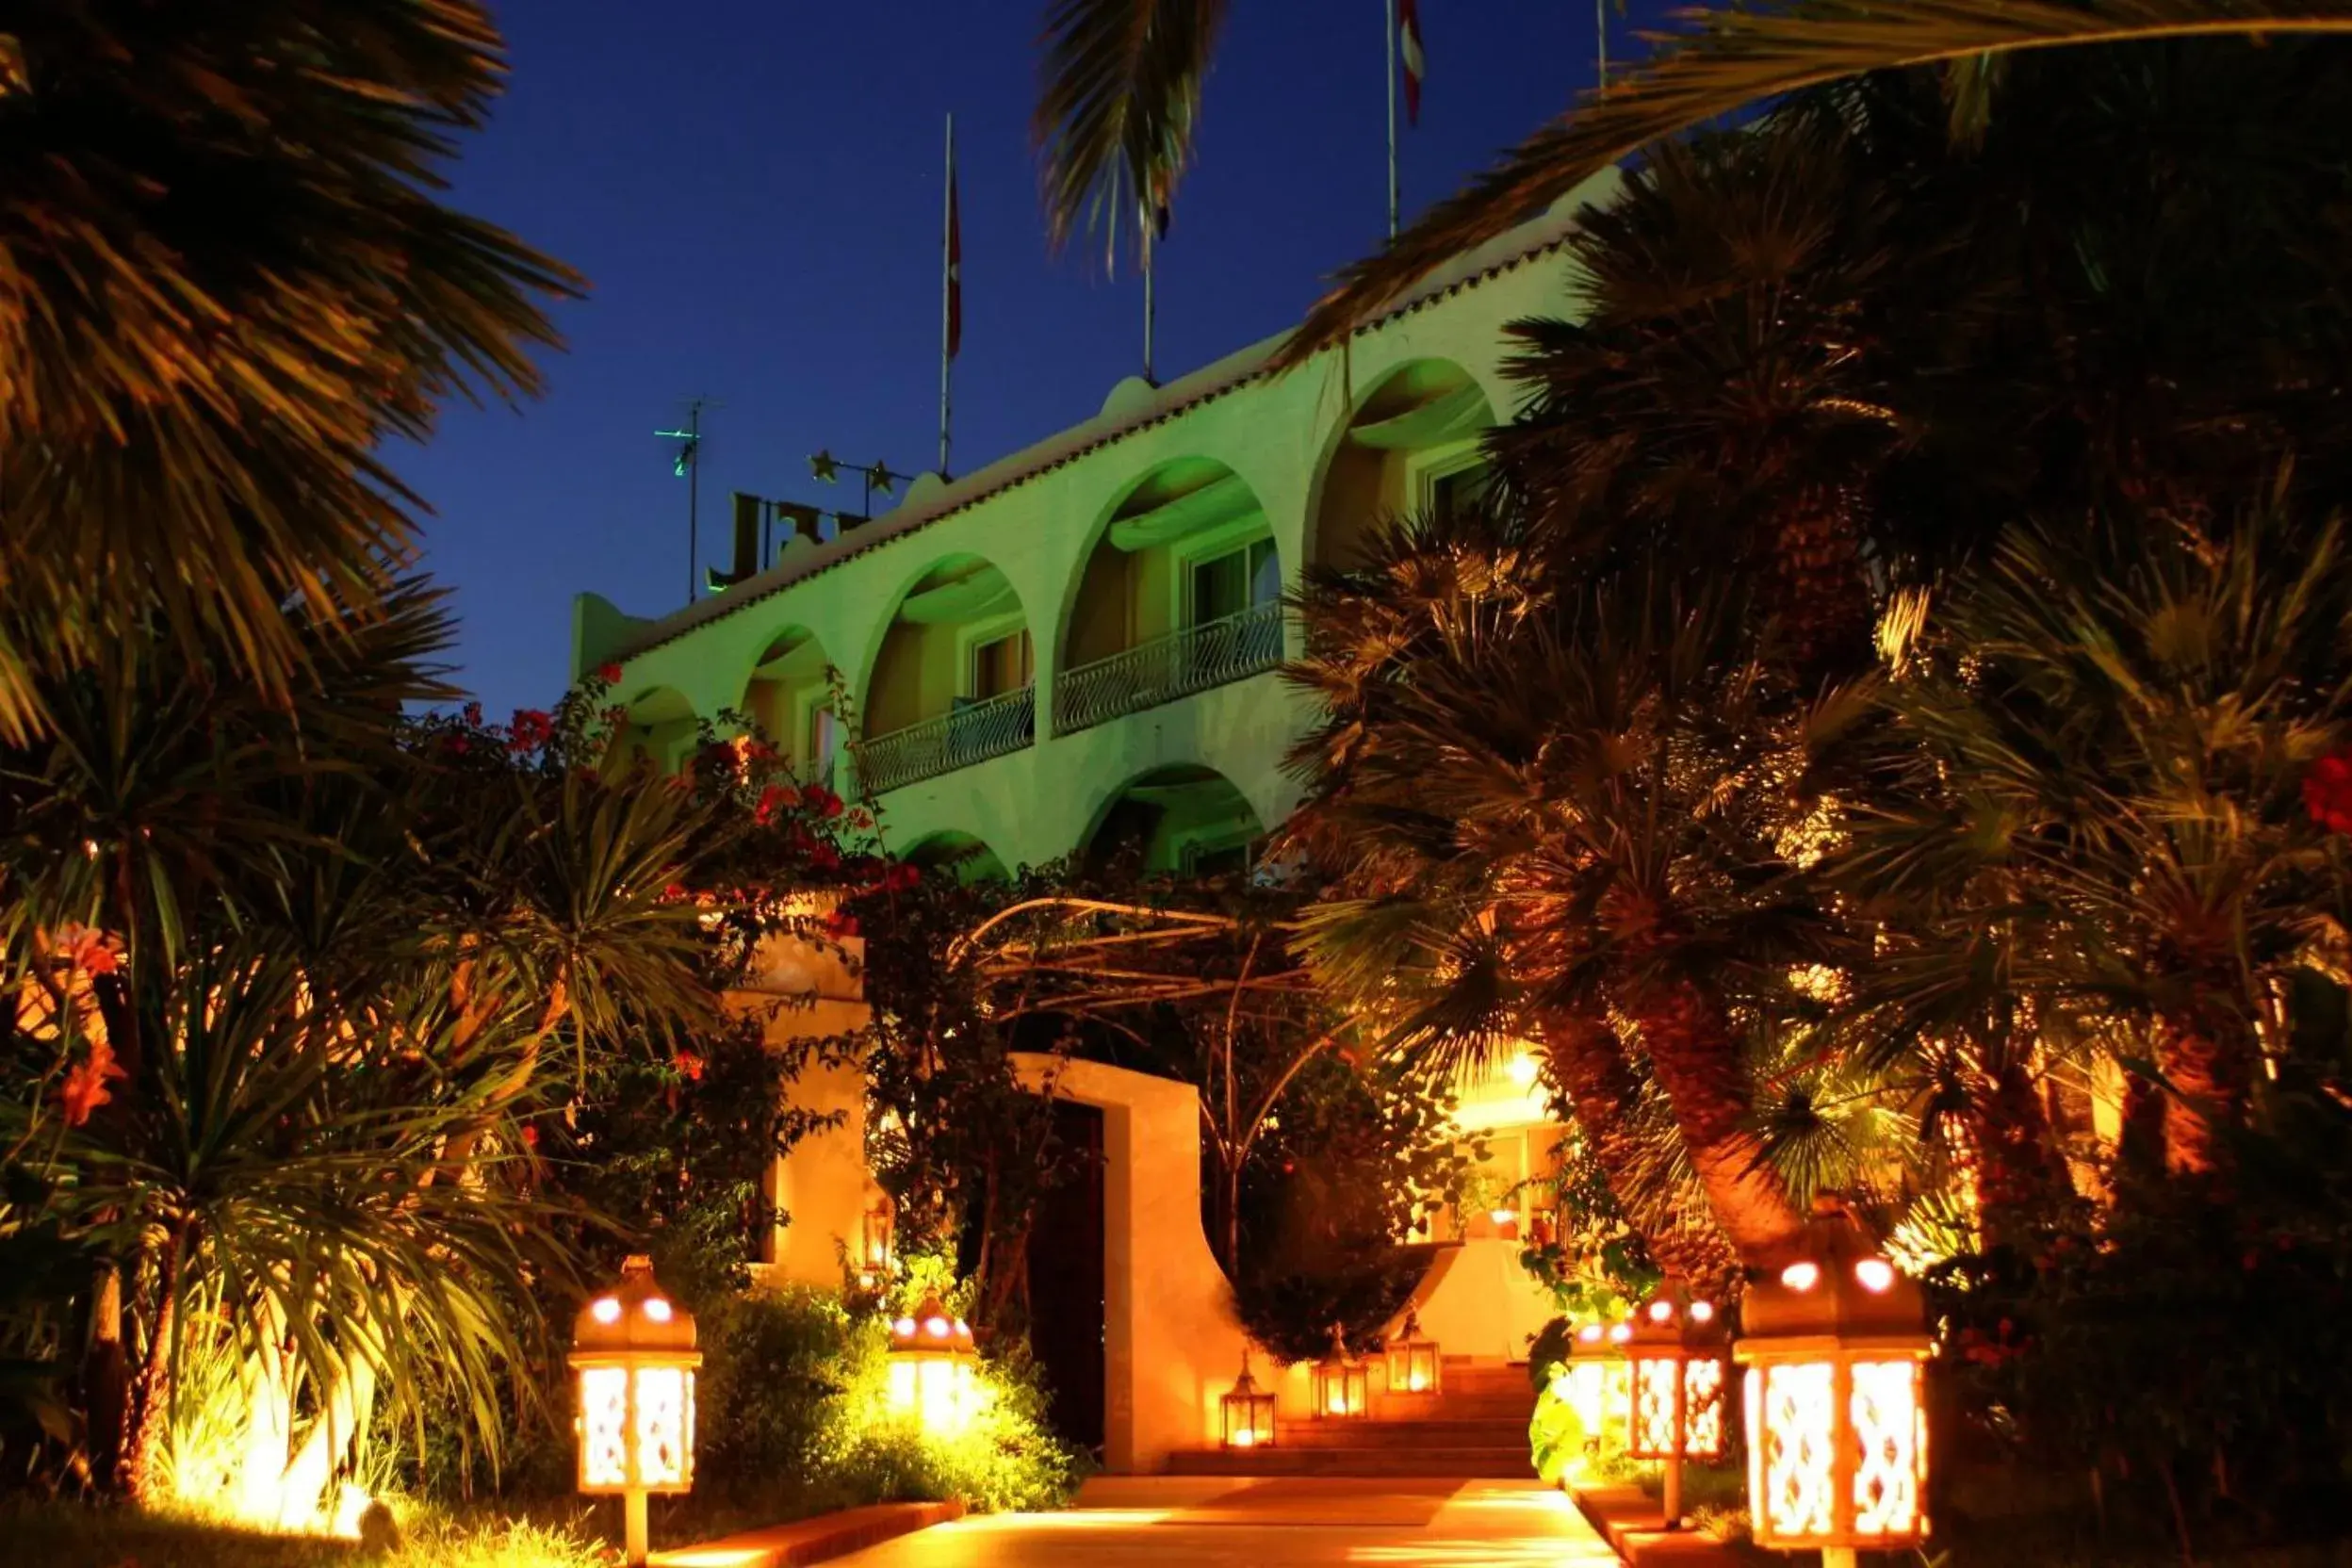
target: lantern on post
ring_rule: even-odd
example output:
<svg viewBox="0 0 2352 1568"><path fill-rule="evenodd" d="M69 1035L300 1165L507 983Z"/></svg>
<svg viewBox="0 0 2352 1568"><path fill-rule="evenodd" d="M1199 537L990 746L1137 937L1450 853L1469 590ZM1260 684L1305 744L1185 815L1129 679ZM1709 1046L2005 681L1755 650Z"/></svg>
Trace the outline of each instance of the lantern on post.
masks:
<svg viewBox="0 0 2352 1568"><path fill-rule="evenodd" d="M1343 1333L1334 1326L1334 1348L1313 1371L1312 1386L1314 1414L1317 1418L1360 1419L1368 1414L1368 1373L1365 1364L1348 1350Z"/></svg>
<svg viewBox="0 0 2352 1568"><path fill-rule="evenodd" d="M1627 1451L1631 1458L1663 1462L1663 1517L1667 1529L1677 1528L1681 1515L1682 1463L1687 1458L1707 1462L1722 1457L1724 1437L1725 1339L1718 1315L1710 1302L1691 1298L1681 1285L1668 1281L1643 1304L1631 1322L1625 1348L1630 1372L1630 1414Z"/></svg>
<svg viewBox="0 0 2352 1568"><path fill-rule="evenodd" d="M861 1218L860 1266L861 1282L870 1289L889 1278L895 1266L893 1214L889 1198L879 1196L865 1211Z"/></svg>
<svg viewBox="0 0 2352 1568"><path fill-rule="evenodd" d="M1391 1394L1434 1395L1440 1392L1441 1376L1438 1343L1422 1335L1415 1312L1410 1310L1400 1336L1390 1342L1385 1350L1387 1388Z"/></svg>
<svg viewBox="0 0 2352 1568"><path fill-rule="evenodd" d="M1756 1544L1773 1549L1821 1548L1826 1568L1851 1568L1857 1549L1901 1549L1926 1539L1927 1451L1922 1367L1931 1348L1922 1296L1915 1283L1899 1273L1838 1199L1821 1198L1805 1226L1800 1259L1748 1290L1734 1356L1745 1369L1750 1503Z"/></svg>
<svg viewBox="0 0 2352 1568"><path fill-rule="evenodd" d="M962 1319L950 1315L935 1296L929 1296L912 1315L895 1319L888 1359L888 1403L894 1413L916 1418L926 1431L944 1435L961 1429L971 1413L977 1358L971 1329Z"/></svg>
<svg viewBox="0 0 2352 1568"><path fill-rule="evenodd" d="M1245 1345L1240 1376L1231 1391L1221 1396L1222 1446L1227 1448L1254 1448L1273 1446L1276 1440L1276 1396L1270 1392L1260 1390L1250 1370L1248 1348Z"/></svg>
<svg viewBox="0 0 2352 1568"><path fill-rule="evenodd" d="M627 1562L641 1568L647 1555L646 1495L687 1492L692 1488L695 1372L700 1364L694 1315L670 1300L655 1281L649 1258L632 1255L624 1262L620 1285L591 1299L577 1316L573 1348L567 1359L578 1377L580 1401L578 1488L584 1494L623 1495Z"/></svg>

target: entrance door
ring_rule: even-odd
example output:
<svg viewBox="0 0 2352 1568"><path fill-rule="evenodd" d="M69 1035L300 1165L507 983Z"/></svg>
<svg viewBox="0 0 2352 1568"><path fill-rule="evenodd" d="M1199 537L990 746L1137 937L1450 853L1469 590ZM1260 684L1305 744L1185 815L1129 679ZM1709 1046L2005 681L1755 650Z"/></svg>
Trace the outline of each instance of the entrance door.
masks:
<svg viewBox="0 0 2352 1568"><path fill-rule="evenodd" d="M1100 1108L1057 1100L1053 1105L1057 1138L1073 1156L1074 1170L1041 1200L1034 1219L1027 1251L1032 1348L1045 1378L1051 1422L1064 1439L1101 1454L1105 1433L1103 1114Z"/></svg>

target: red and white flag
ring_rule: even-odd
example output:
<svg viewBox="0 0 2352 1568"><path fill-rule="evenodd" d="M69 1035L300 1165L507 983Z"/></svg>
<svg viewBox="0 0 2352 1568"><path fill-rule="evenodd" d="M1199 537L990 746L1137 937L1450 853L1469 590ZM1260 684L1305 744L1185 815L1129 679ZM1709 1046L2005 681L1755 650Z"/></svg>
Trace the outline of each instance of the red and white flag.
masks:
<svg viewBox="0 0 2352 1568"><path fill-rule="evenodd" d="M1415 0L1397 0L1398 54L1403 78L1404 95L1408 122L1416 127L1426 62Z"/></svg>
<svg viewBox="0 0 2352 1568"><path fill-rule="evenodd" d="M945 281L946 294L944 352L952 360L959 351L962 322L960 274L960 224L955 170L952 161L949 168L945 247Z"/></svg>

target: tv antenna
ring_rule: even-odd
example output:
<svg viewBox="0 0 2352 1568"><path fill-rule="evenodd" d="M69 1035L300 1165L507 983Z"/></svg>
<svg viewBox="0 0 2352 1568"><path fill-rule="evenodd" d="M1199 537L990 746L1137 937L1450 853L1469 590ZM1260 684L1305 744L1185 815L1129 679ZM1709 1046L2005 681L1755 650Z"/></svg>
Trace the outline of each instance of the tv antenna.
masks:
<svg viewBox="0 0 2352 1568"><path fill-rule="evenodd" d="M698 539L698 501L700 451L703 436L700 428L702 413L725 406L716 400L700 395L684 400L687 417L684 429L656 430L657 437L679 442L674 461L674 475L689 482L689 605L695 601L699 579Z"/></svg>

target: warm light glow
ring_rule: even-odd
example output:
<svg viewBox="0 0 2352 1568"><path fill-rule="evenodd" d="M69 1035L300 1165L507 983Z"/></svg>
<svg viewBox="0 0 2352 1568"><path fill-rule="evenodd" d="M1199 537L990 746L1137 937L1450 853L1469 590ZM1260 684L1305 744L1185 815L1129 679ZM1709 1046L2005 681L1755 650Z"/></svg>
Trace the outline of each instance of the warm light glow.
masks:
<svg viewBox="0 0 2352 1568"><path fill-rule="evenodd" d="M896 1335L903 1338L912 1336L916 1331L916 1326L912 1317L901 1317L894 1322L893 1331Z"/></svg>
<svg viewBox="0 0 2352 1568"><path fill-rule="evenodd" d="M1608 1333L1609 1340L1614 1344L1623 1344L1630 1338L1632 1330L1629 1323L1621 1322L1610 1327Z"/></svg>
<svg viewBox="0 0 2352 1568"><path fill-rule="evenodd" d="M1513 1084L1524 1089L1533 1086L1539 1075L1539 1068L1534 1058L1529 1054L1522 1053L1511 1058L1507 1070L1509 1077Z"/></svg>
<svg viewBox="0 0 2352 1568"><path fill-rule="evenodd" d="M1776 1541L1798 1541L1828 1535L1836 1525L1836 1367L1832 1362L1788 1363L1751 1369L1749 1376L1751 1502Z"/></svg>
<svg viewBox="0 0 2352 1568"><path fill-rule="evenodd" d="M1712 1356L1688 1362L1685 1366L1685 1423L1683 1451L1686 1457L1705 1462L1720 1459L1723 1450L1725 1363Z"/></svg>
<svg viewBox="0 0 2352 1568"><path fill-rule="evenodd" d="M1244 1426L1235 1429L1227 1440L1230 1446L1246 1448L1254 1446L1256 1443L1256 1433L1254 1428Z"/></svg>
<svg viewBox="0 0 2352 1568"><path fill-rule="evenodd" d="M935 1338L946 1338L952 1331L952 1325L949 1319L941 1316L933 1316L924 1320L923 1329L926 1333Z"/></svg>
<svg viewBox="0 0 2352 1568"><path fill-rule="evenodd" d="M1924 1413L1919 1396L1919 1364L1907 1358L1900 1361L1858 1362L1852 1365L1851 1414L1858 1461L1854 1479L1854 1531L1857 1537L1908 1537L1919 1529L1920 1486L1925 1438Z"/></svg>
<svg viewBox="0 0 2352 1568"><path fill-rule="evenodd" d="M887 1400L895 1414L914 1417L925 1431L938 1435L954 1435L966 1428L973 1412L973 1369L969 1357L949 1353L920 1351L892 1353L888 1367Z"/></svg>
<svg viewBox="0 0 2352 1568"><path fill-rule="evenodd" d="M672 1306L665 1298L654 1298L646 1300L644 1304L644 1315L651 1321L658 1323L668 1323L673 1315Z"/></svg>
<svg viewBox="0 0 2352 1568"><path fill-rule="evenodd" d="M1895 1269L1886 1259L1873 1257L1856 1261L1854 1270L1855 1279L1864 1288L1873 1293L1882 1294L1890 1288L1895 1279Z"/></svg>
<svg viewBox="0 0 2352 1568"><path fill-rule="evenodd" d="M1673 1318L1674 1310L1672 1301L1660 1299L1651 1302L1648 1308L1648 1315L1654 1323L1664 1324Z"/></svg>
<svg viewBox="0 0 2352 1568"><path fill-rule="evenodd" d="M1693 1322L1703 1325L1711 1322L1716 1313L1710 1302L1697 1299L1690 1304L1690 1315Z"/></svg>
<svg viewBox="0 0 2352 1568"><path fill-rule="evenodd" d="M1498 1227L1508 1226L1513 1223L1517 1217L1514 1210L1508 1208L1499 1208L1490 1211L1489 1219Z"/></svg>
<svg viewBox="0 0 2352 1568"><path fill-rule="evenodd" d="M1634 1458L1656 1459L1673 1456L1677 1445L1677 1396L1680 1375L1679 1359L1670 1356L1637 1358L1632 1364L1632 1428L1627 1449Z"/></svg>
<svg viewBox="0 0 2352 1568"><path fill-rule="evenodd" d="M582 1490L613 1490L626 1488L630 1481L628 1448L628 1368L618 1366L594 1366L580 1370L581 1424L580 1462Z"/></svg>
<svg viewBox="0 0 2352 1568"><path fill-rule="evenodd" d="M1817 1264L1807 1261L1791 1264L1785 1267L1780 1277L1782 1284L1792 1291L1805 1292L1811 1290L1820 1281L1821 1272Z"/></svg>
<svg viewBox="0 0 2352 1568"><path fill-rule="evenodd" d="M693 1373L678 1366L651 1366L636 1370L636 1483L650 1491L682 1488L689 1478L693 1418Z"/></svg>
<svg viewBox="0 0 2352 1568"><path fill-rule="evenodd" d="M1598 1343L1603 1335L1603 1330L1599 1324L1587 1324L1577 1331L1578 1341L1589 1344Z"/></svg>
<svg viewBox="0 0 2352 1568"><path fill-rule="evenodd" d="M597 1299L592 1306L592 1315L597 1322L609 1325L617 1322L621 1315L621 1305L616 1298L608 1297Z"/></svg>

